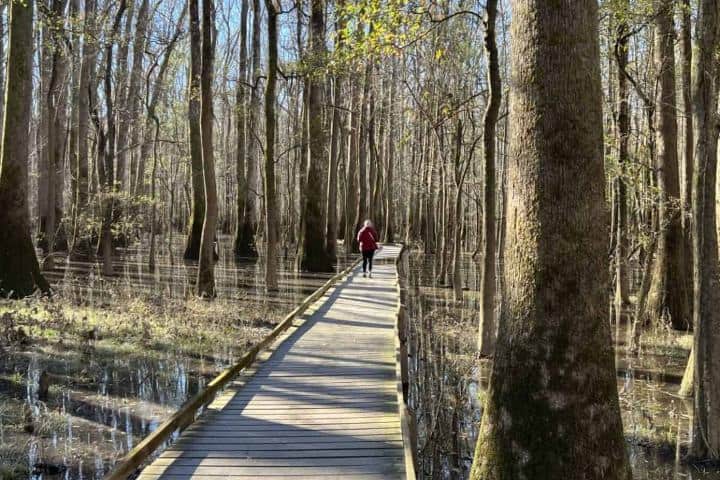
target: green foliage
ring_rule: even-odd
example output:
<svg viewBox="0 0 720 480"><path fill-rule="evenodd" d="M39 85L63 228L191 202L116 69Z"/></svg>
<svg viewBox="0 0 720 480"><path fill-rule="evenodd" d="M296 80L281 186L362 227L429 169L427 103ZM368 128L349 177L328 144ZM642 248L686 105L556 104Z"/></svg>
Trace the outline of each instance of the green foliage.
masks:
<svg viewBox="0 0 720 480"><path fill-rule="evenodd" d="M343 8L336 11L339 21L344 27L335 33L333 39L336 46L328 61L329 70L338 71L353 69L362 60L398 55L402 50L418 38L422 27L422 9L414 9L414 4L397 0L362 0L347 5Z"/></svg>

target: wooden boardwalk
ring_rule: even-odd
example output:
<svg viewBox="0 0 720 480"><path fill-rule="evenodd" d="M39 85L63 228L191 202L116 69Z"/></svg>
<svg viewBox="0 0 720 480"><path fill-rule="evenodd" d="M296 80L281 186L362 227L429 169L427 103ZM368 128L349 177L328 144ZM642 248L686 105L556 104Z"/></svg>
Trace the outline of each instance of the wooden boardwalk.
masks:
<svg viewBox="0 0 720 480"><path fill-rule="evenodd" d="M178 440L141 473L140 479L223 478L361 479L405 478L405 463L397 387L395 348L395 324L399 300L395 262L401 247L390 245L378 252L373 278L363 278L360 266L330 290L288 332L256 368L253 375L236 381L211 404L207 413L185 431Z"/></svg>

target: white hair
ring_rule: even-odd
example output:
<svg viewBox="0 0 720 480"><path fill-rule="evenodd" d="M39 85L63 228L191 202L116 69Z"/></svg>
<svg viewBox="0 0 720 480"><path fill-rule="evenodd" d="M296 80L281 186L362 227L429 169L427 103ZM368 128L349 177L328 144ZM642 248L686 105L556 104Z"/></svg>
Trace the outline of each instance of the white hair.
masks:
<svg viewBox="0 0 720 480"><path fill-rule="evenodd" d="M368 219L364 221L364 226L367 227L372 227L373 225L372 221Z"/></svg>

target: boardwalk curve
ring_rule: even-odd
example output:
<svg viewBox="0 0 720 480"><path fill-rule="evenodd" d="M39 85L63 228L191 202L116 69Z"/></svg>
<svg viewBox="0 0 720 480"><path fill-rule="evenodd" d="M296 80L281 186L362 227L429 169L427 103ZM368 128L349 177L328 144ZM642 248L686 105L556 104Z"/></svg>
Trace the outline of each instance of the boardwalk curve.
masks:
<svg viewBox="0 0 720 480"><path fill-rule="evenodd" d="M209 412L185 431L179 439L141 473L140 479L229 478L356 479L407 478L397 389L395 325L399 301L395 260L401 251L399 246L387 245L378 253L373 278L363 278L360 266L325 294L255 370L252 375L237 380L210 405Z"/></svg>

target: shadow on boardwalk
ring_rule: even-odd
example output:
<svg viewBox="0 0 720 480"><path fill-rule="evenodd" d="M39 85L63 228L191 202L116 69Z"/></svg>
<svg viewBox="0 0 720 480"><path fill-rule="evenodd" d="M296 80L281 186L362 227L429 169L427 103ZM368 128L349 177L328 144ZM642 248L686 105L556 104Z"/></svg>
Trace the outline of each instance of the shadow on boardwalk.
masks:
<svg viewBox="0 0 720 480"><path fill-rule="evenodd" d="M304 323L284 341L244 386L234 385L211 406L211 411L187 430L178 441L142 472L141 478L177 479L194 477L223 478L404 478L404 455L397 400L394 327L398 298L395 266L382 261L375 268L373 278L363 278L359 269L335 287L305 319ZM399 253L399 248L385 247L384 256L390 260Z"/></svg>

